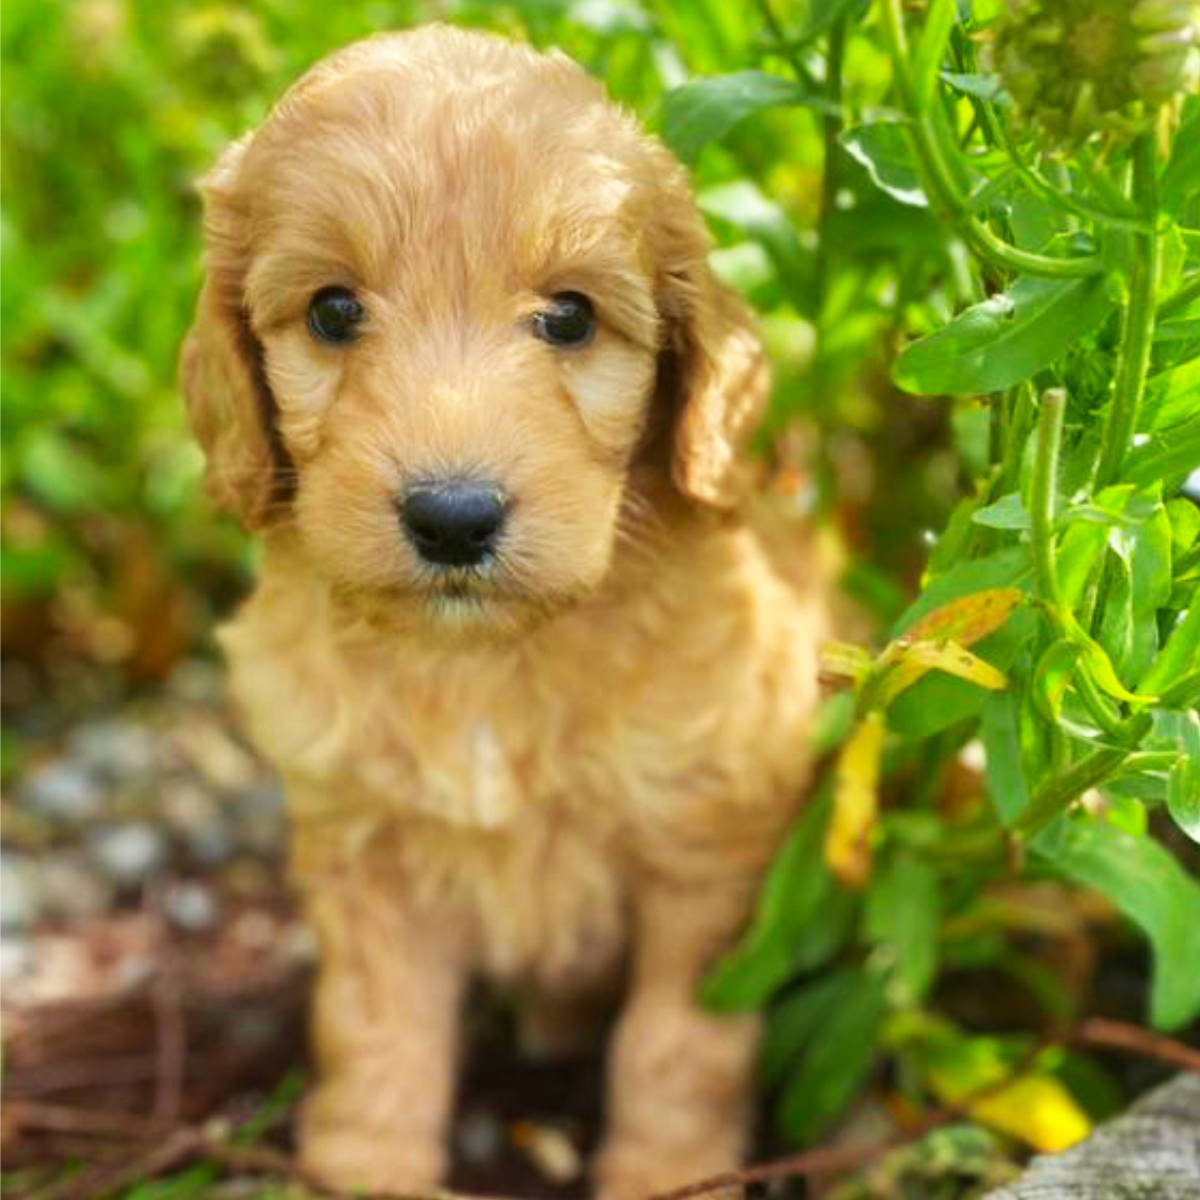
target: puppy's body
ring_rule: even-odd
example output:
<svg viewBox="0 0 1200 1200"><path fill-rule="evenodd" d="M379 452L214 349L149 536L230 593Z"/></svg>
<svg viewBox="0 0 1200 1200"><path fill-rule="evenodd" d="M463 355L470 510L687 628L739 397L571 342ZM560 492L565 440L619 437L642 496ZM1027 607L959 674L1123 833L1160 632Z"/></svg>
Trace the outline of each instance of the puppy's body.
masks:
<svg viewBox="0 0 1200 1200"><path fill-rule="evenodd" d="M293 829L293 871L322 945L314 1034L321 1080L305 1109L301 1146L310 1165L338 1184L400 1190L429 1185L442 1173L463 985L477 973L530 989L542 1041L566 1032L559 1015L628 964L629 991L611 1053L608 1140L600 1162L600 1185L613 1197L639 1196L735 1164L742 1148L756 1022L702 1013L694 993L705 968L742 930L760 875L804 783L806 724L815 699L816 645L824 630L823 586L804 539L749 514L735 451L766 393L760 351L744 312L707 271L707 239L677 164L608 104L574 65L480 36L433 29L356 45L313 70L251 141L233 148L210 183L208 283L184 358L184 382L215 497L265 534L261 584L223 635L237 698L287 786ZM407 516L411 495L463 482L504 500L498 535L469 567L431 560L428 535ZM313 336L310 297L333 285L361 301L362 325L337 345ZM585 293L597 319L584 339L550 340L540 310Z"/></svg>

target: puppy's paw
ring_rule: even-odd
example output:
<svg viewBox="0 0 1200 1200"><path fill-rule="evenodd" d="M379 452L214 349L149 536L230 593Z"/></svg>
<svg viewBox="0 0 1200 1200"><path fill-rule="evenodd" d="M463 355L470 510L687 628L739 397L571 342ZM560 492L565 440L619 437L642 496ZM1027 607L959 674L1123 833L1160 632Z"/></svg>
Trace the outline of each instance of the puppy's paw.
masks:
<svg viewBox="0 0 1200 1200"><path fill-rule="evenodd" d="M440 1137L415 1135L412 1121L406 1121L404 1110L397 1105L386 1115L374 1110L368 1102L354 1107L332 1101L347 1099L333 1086L318 1087L302 1108L299 1135L301 1164L317 1178L338 1191L415 1194L432 1190L440 1183L446 1168L446 1150Z"/></svg>
<svg viewBox="0 0 1200 1200"><path fill-rule="evenodd" d="M686 1152L679 1147L665 1147L624 1140L609 1145L599 1155L594 1170L596 1200L648 1200L656 1195L736 1169L740 1164L738 1152L731 1147L716 1145L697 1146ZM741 1200L743 1189L739 1186L729 1186L705 1194L719 1200Z"/></svg>
<svg viewBox="0 0 1200 1200"><path fill-rule="evenodd" d="M324 1184L339 1191L372 1194L418 1194L433 1191L441 1180L444 1168L444 1158L440 1148L411 1144L405 1140L401 1131L385 1130L362 1131L350 1128L339 1131L328 1131L316 1136L304 1135L301 1145L300 1160L304 1168Z"/></svg>

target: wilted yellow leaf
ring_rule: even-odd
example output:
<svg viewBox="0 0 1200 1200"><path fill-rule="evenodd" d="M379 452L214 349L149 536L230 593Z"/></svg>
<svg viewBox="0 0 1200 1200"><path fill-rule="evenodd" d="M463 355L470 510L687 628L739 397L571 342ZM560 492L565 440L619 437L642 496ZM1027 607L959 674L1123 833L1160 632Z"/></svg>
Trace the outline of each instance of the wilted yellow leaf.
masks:
<svg viewBox="0 0 1200 1200"><path fill-rule="evenodd" d="M876 699L879 704L885 706L929 671L935 669L954 675L986 688L1000 690L1007 686L1007 678L1003 673L953 640L936 641L896 642L889 649L896 663L881 679Z"/></svg>
<svg viewBox="0 0 1200 1200"><path fill-rule="evenodd" d="M863 887L870 876L871 845L878 805L877 791L881 753L886 729L883 714L873 710L863 718L841 750L836 768L833 810L825 841L825 860L833 875L846 886Z"/></svg>
<svg viewBox="0 0 1200 1200"><path fill-rule="evenodd" d="M985 1036L966 1036L944 1021L930 1036L925 1050L929 1085L938 1099L947 1104L964 1106L967 1113L980 1123L1017 1138L1043 1152L1058 1152L1085 1138L1092 1128L1089 1119L1060 1080L1035 1068L1006 1082L1010 1069L1011 1049L1006 1050L1002 1039Z"/></svg>
<svg viewBox="0 0 1200 1200"><path fill-rule="evenodd" d="M977 1121L1021 1139L1039 1151L1050 1153L1064 1150L1085 1138L1091 1130L1090 1120L1063 1085L1054 1077L1041 1075L1025 1075L996 1091L968 1104L968 1111Z"/></svg>
<svg viewBox="0 0 1200 1200"><path fill-rule="evenodd" d="M915 642L927 640L939 641L951 639L964 646L969 646L999 628L1014 609L1026 599L1025 593L1015 588L992 588L973 593L950 602L929 612L906 631L905 637Z"/></svg>
<svg viewBox="0 0 1200 1200"><path fill-rule="evenodd" d="M821 675L838 678L846 678L857 681L871 666L871 655L861 646L839 641L830 641L821 648L820 661Z"/></svg>

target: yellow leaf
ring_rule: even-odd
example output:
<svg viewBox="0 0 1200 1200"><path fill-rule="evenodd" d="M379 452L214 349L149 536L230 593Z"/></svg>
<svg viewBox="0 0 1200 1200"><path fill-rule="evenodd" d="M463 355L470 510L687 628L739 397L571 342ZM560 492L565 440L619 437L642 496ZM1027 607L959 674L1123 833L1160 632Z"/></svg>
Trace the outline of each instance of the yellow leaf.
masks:
<svg viewBox="0 0 1200 1200"><path fill-rule="evenodd" d="M1007 678L1003 673L953 640L940 641L894 642L889 649L896 664L882 677L876 699L878 703L885 706L930 670L937 669L993 690L1000 690L1007 686Z"/></svg>
<svg viewBox="0 0 1200 1200"><path fill-rule="evenodd" d="M982 1124L1019 1139L1042 1152L1062 1151L1087 1136L1091 1129L1090 1120L1059 1080L1035 1069L1004 1082L1010 1070L1001 1039L964 1036L947 1023L929 1037L925 1050L929 1086L942 1103L964 1107L967 1113Z"/></svg>
<svg viewBox="0 0 1200 1200"><path fill-rule="evenodd" d="M1025 593L1015 588L994 588L979 591L952 601L929 612L906 631L905 637L913 641L952 639L964 646L969 646L999 628L1016 606L1026 599Z"/></svg>
<svg viewBox="0 0 1200 1200"><path fill-rule="evenodd" d="M948 640L939 642L923 641L915 643L908 648L907 654L925 665L959 677L992 690L1002 690L1008 685L1005 674L955 641Z"/></svg>
<svg viewBox="0 0 1200 1200"><path fill-rule="evenodd" d="M820 662L820 671L823 676L846 678L857 681L871 667L871 658L867 651L862 647L849 643L837 641L827 642L821 649Z"/></svg>
<svg viewBox="0 0 1200 1200"><path fill-rule="evenodd" d="M871 861L871 839L874 831L878 805L877 789L881 754L886 729L883 714L874 710L868 713L852 733L840 752L836 770L833 811L826 836L824 852L827 865L836 878L846 886L863 887L869 878Z"/></svg>
<svg viewBox="0 0 1200 1200"><path fill-rule="evenodd" d="M1085 1138L1091 1130L1090 1121L1063 1085L1052 1076L1026 1075L1016 1079L1011 1083L968 1104L968 1113L981 1123L1020 1139L1043 1153L1060 1152Z"/></svg>

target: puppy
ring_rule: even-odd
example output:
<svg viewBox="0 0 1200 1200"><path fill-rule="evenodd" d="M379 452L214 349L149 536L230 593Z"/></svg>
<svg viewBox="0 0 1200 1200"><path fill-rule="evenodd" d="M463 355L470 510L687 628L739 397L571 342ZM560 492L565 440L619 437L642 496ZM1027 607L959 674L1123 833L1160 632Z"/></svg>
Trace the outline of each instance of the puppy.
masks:
<svg viewBox="0 0 1200 1200"><path fill-rule="evenodd" d="M357 43L318 64L288 92L260 129L230 147L206 180L206 279L182 358L182 383L213 499L263 535L261 582L222 635L237 703L287 785L292 871L321 948L312 1030L318 1080L301 1113L301 1152L308 1167L338 1187L412 1191L434 1185L444 1172L464 984L480 974L524 997L527 1040L546 1050L570 1040L578 1016L621 969L627 992L609 1055L606 1140L596 1166L600 1194L630 1200L736 1165L744 1148L757 1019L707 1014L696 1002L697 981L743 930L759 880L806 780L805 734L816 695L816 647L825 627L824 589L806 538L753 513L739 448L761 410L768 382L760 344L744 306L709 272L709 241L680 165L571 61L488 36L435 26Z"/></svg>

